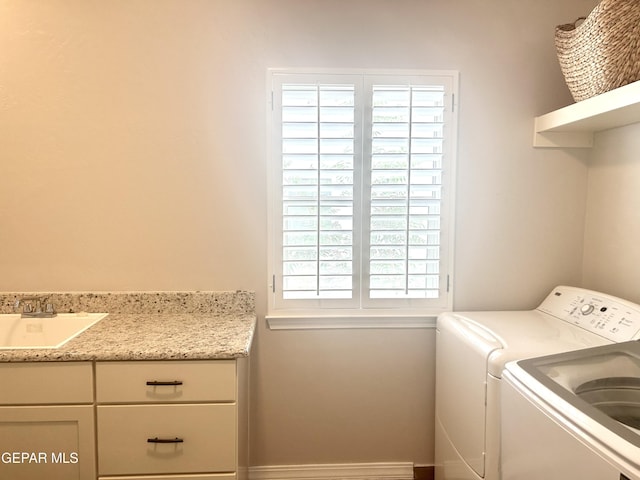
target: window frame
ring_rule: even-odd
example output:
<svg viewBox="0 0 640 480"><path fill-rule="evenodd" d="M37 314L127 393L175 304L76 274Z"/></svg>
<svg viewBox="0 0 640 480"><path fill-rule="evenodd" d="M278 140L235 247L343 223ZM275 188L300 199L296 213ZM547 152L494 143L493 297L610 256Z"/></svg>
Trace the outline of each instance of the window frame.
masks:
<svg viewBox="0 0 640 480"><path fill-rule="evenodd" d="M424 320L452 308L453 299L454 235L455 192L457 131L458 72L451 70L405 70L272 68L267 70L267 111L268 143L267 147L268 207L268 318L272 328L286 328L287 321L296 328L314 328L314 323L307 320L318 319L321 325L354 327L371 325L379 327L386 325L385 319L389 320L389 326L405 325L411 327L424 324ZM360 263L354 263L353 284L355 300L346 301L321 299L296 301L279 299L279 285L283 277L281 252L283 227L282 200L282 151L276 142L282 143L281 128L276 124L275 103L275 86L306 79L313 83L319 83L323 80L333 83L338 79L352 81L366 90L365 86L398 79L424 82L425 77L445 86L445 148L443 152L441 209L440 216L440 266L445 265L445 272L440 272L439 299L366 299L364 286L369 280L363 278L365 271L364 267L369 255L368 243L354 238L353 249L358 248ZM370 211L366 194L368 182L364 177L371 171L364 162L354 170L354 224L354 231L361 230L362 222L368 222L370 217L364 214ZM366 141L368 134L362 131L365 126L359 121L361 127L355 136L362 146L363 159L370 152L370 147ZM362 110L367 107L369 100L365 102L360 99L355 106L356 115L364 119ZM398 317L405 317L405 322L398 322ZM339 321L351 317L351 322ZM356 215L356 205L361 215Z"/></svg>

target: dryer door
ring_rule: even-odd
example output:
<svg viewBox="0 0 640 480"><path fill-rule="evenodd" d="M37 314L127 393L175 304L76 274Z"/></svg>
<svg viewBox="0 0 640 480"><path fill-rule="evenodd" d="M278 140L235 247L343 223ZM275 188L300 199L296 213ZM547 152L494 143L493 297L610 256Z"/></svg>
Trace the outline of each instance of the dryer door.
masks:
<svg viewBox="0 0 640 480"><path fill-rule="evenodd" d="M453 445L463 459L479 476L485 477L486 398L486 389L488 357L493 351L503 348L502 343L490 331L468 319L451 314L443 314L438 318L436 364L436 414Z"/></svg>

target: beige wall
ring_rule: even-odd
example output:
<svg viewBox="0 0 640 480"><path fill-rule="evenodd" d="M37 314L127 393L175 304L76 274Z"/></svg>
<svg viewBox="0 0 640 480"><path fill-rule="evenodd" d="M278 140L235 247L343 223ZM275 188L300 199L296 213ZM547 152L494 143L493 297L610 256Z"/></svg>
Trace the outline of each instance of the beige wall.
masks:
<svg viewBox="0 0 640 480"><path fill-rule="evenodd" d="M535 150L531 147L532 117L571 102L554 57L553 28L591 10L596 0L430 0L0 0L0 290L138 290L255 289L261 318L253 359L251 457L252 465L394 461L433 462L433 404L434 336L432 330L269 331L263 320L266 308L266 117L265 72L268 67L323 67L459 69L460 97L455 300L456 309L532 308L555 283L580 283L587 175L586 152Z"/></svg>
<svg viewBox="0 0 640 480"><path fill-rule="evenodd" d="M588 197L584 249L584 286L622 297L640 304L640 209L640 125L636 124L630 126L609 130L596 135L594 148L591 153L588 186Z"/></svg>

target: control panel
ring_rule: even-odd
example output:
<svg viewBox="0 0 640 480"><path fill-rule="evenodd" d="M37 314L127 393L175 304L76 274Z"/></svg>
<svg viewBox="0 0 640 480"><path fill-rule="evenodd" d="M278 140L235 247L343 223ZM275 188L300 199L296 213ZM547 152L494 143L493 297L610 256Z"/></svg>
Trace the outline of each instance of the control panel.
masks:
<svg viewBox="0 0 640 480"><path fill-rule="evenodd" d="M538 310L570 323L615 342L619 342L640 339L640 305L635 304L609 295L575 287L560 286L554 289L541 304Z"/></svg>

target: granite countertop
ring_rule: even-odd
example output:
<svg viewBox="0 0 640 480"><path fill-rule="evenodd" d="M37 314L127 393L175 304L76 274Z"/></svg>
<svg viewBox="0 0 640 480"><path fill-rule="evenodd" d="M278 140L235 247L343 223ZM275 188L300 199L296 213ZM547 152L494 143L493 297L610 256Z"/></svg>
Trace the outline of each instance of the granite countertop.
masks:
<svg viewBox="0 0 640 480"><path fill-rule="evenodd" d="M0 362L55 361L100 361L119 360L230 359L249 356L256 324L253 302L253 295L247 292L197 292L194 306L194 297L187 293L138 293L133 300L131 294L116 295L112 294L91 295L91 303L81 298L79 304L77 295L69 298L46 294L65 305L57 311L75 311L106 312L110 314L58 349L18 349L0 350ZM0 294L0 314L17 296L29 294Z"/></svg>

